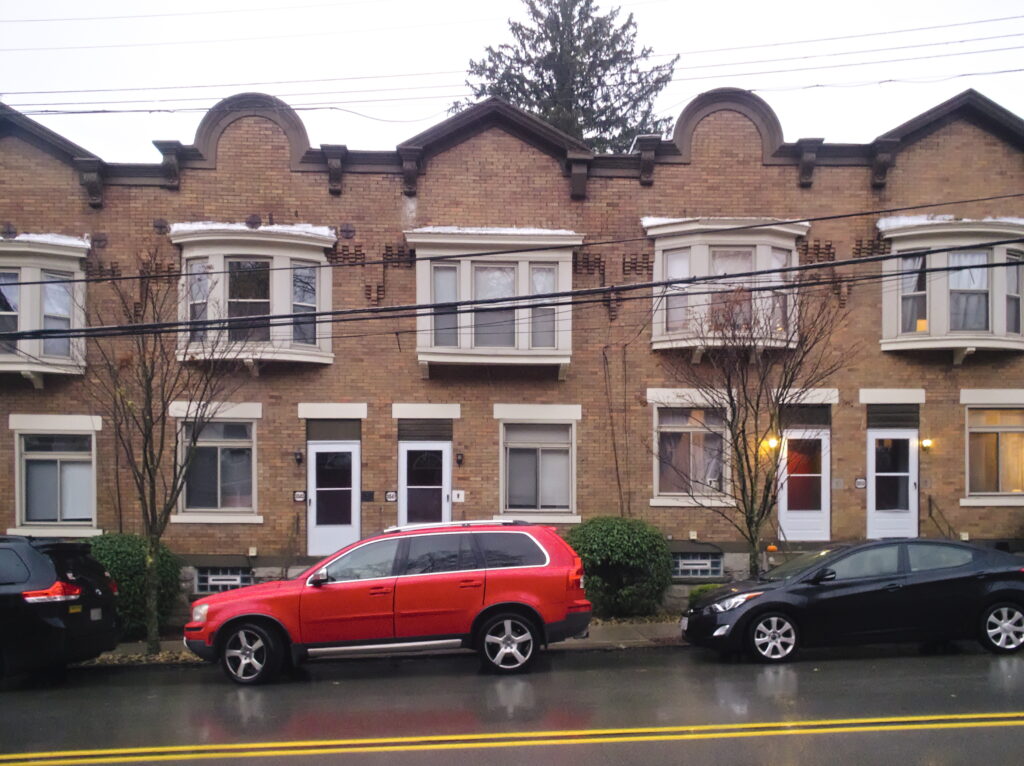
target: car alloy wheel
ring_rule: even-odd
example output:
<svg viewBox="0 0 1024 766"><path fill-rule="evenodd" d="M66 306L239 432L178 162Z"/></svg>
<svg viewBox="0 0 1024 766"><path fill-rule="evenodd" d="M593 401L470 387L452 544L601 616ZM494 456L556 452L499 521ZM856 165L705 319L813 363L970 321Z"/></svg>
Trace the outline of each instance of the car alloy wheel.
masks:
<svg viewBox="0 0 1024 766"><path fill-rule="evenodd" d="M504 673L511 673L523 671L531 664L536 654L537 640L536 630L531 621L516 614L500 614L488 621L482 630L481 652L487 666Z"/></svg>
<svg viewBox="0 0 1024 766"><path fill-rule="evenodd" d="M990 606L985 612L982 623L982 644L991 651L1002 653L1009 653L1019 651L1024 645L1024 609L1015 604L1007 603L1001 603Z"/></svg>
<svg viewBox="0 0 1024 766"><path fill-rule="evenodd" d="M275 678L280 669L283 656L275 636L268 630L260 625L249 623L233 627L225 642L221 660L224 671L231 680L241 684L256 684L265 683Z"/></svg>
<svg viewBox="0 0 1024 766"><path fill-rule="evenodd" d="M796 627L788 616L778 613L770 613L758 617L751 628L749 640L750 648L757 659L770 662L780 662L789 658L797 648L798 638Z"/></svg>

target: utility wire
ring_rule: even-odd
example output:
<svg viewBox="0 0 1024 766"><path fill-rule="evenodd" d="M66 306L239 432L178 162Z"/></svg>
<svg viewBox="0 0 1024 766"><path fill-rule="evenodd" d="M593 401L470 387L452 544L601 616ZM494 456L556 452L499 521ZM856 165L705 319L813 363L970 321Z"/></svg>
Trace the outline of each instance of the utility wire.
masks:
<svg viewBox="0 0 1024 766"><path fill-rule="evenodd" d="M922 204L801 218L764 221L759 223L703 229L701 235L754 230L801 223L811 223L888 214L941 207L1011 199L1024 197L1024 192L1006 194ZM77 284L99 282L177 278L189 276L188 272L176 271L161 273L10 282L5 285ZM549 251L554 248L550 244L538 246L416 257L415 262L456 261L461 259ZM278 267L268 267L266 271L293 271L297 269L317 268L362 267L373 265L390 265L397 259L382 259L371 261L331 264L312 264ZM641 242L647 242L652 238L646 235L642 237L623 238L585 242L577 247L584 248ZM199 272L196 276L229 274L230 270Z"/></svg>
<svg viewBox="0 0 1024 766"><path fill-rule="evenodd" d="M246 329L255 326L275 326L295 324L295 320L312 319L317 323L327 320L331 322L359 321L378 317L415 316L441 309L453 310L457 313L468 308L489 307L493 310L568 305L578 298L604 300L606 296L652 289L707 284L719 285L713 292L733 288L750 292L787 290L786 283L777 281L758 285L746 284L744 280L761 278L767 275L782 276L886 261L942 253L976 250L1004 245L1024 243L1024 237L847 259L741 272L732 274L699 276L505 297L333 310L324 311L140 323L132 325L108 325L57 330L42 329L0 333L0 342L35 338L114 337L144 333L173 333L181 331ZM950 267L938 267L936 271L957 271L982 268L979 264ZM835 284L837 279L830 275L821 284ZM1018 262L1004 262L997 265L1020 267ZM912 269L907 274L920 273L921 269ZM893 278L884 272L879 278Z"/></svg>

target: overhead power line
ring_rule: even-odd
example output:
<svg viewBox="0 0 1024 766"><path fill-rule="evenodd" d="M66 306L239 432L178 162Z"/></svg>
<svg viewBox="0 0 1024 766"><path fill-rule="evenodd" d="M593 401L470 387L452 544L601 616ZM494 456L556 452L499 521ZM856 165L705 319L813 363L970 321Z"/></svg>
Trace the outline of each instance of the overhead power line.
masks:
<svg viewBox="0 0 1024 766"><path fill-rule="evenodd" d="M753 230L800 223L815 223L861 217L876 216L942 207L1020 198L1024 197L1024 191L1006 194L895 207L833 214L821 216L775 220L760 223L705 229L702 234L711 234ZM110 276L11 282L4 283L13 286L52 284L83 284L87 283L176 278L187 276L186 272ZM544 245L431 256L417 257L416 262L447 261L498 255L523 254L533 252L551 251L551 246ZM387 265L392 263L391 258L350 263L277 267L268 267L267 271L292 271L302 268L360 268L372 265ZM646 236L641 237L621 238L584 242L580 247L589 248L649 241L652 237ZM228 270L201 272L208 276L228 274Z"/></svg>

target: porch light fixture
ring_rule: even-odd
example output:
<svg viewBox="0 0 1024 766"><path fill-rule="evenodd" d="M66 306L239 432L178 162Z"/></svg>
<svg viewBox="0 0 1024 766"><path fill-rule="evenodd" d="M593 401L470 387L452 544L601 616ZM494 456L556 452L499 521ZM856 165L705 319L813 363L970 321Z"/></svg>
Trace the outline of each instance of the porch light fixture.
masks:
<svg viewBox="0 0 1024 766"><path fill-rule="evenodd" d="M770 449L775 450L779 445L779 438L772 436L765 439L764 444Z"/></svg>
<svg viewBox="0 0 1024 766"><path fill-rule="evenodd" d="M920 445L922 450L926 452L930 450L933 445L933 441L929 438L925 438L920 441Z"/></svg>
<svg viewBox="0 0 1024 766"><path fill-rule="evenodd" d="M304 458L303 452L300 450L296 450L293 454L294 459L297 466L301 466L303 462Z"/></svg>

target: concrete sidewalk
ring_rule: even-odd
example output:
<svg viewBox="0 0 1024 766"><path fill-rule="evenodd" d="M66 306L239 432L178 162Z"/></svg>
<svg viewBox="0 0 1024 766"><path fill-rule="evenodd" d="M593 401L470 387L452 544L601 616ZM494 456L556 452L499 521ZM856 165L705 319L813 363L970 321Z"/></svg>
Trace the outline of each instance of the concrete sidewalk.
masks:
<svg viewBox="0 0 1024 766"><path fill-rule="evenodd" d="M670 645L683 645L678 622L622 622L591 624L588 638L580 639L572 639L552 645L553 650L615 650L633 648L645 648ZM116 649L103 655L113 661L146 654L145 642L129 642L120 644ZM161 641L161 653L167 655L184 654L189 657L195 656L186 651L181 639ZM164 656L163 661L171 661L170 657Z"/></svg>

